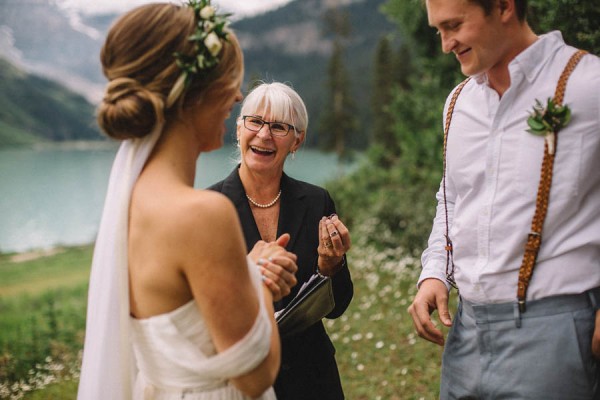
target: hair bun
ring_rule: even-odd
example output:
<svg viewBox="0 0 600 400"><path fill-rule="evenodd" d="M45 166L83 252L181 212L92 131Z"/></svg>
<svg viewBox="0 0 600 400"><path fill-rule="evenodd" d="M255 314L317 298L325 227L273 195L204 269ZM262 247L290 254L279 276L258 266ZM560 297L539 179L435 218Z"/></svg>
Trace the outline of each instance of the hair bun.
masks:
<svg viewBox="0 0 600 400"><path fill-rule="evenodd" d="M97 117L99 125L107 135L113 138L123 140L133 138L141 138L152 132L156 125L164 123L164 101L161 95L148 89L134 79L122 77L111 80L107 86L105 95L99 108Z"/></svg>

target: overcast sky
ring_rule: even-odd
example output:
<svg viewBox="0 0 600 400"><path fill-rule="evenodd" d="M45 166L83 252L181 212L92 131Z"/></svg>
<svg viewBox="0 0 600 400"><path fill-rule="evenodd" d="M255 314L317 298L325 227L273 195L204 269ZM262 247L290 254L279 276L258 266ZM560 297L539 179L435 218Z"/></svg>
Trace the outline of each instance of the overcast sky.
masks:
<svg viewBox="0 0 600 400"><path fill-rule="evenodd" d="M162 0L97 0L93 1L87 0L55 0L58 4L70 9L75 9L83 13L89 14L93 14L113 12L122 12L141 4L144 4ZM223 11L234 13L234 18L256 14L282 5L290 2L292 0L213 0L213 4L217 6ZM169 2L177 3L181 3L181 0L169 0Z"/></svg>

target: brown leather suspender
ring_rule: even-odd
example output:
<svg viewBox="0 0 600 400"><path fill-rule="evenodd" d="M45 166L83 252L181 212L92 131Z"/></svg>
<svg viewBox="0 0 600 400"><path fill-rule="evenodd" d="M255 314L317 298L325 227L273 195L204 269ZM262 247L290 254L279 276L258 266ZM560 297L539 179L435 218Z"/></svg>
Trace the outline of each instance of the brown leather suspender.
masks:
<svg viewBox="0 0 600 400"><path fill-rule="evenodd" d="M445 224L446 228L445 233L446 244L445 248L447 256L446 259L446 280L452 287L457 288L454 278L453 246L453 245L449 235L449 225L446 192L446 164L447 142L450 125L456 101L460 93L464 87L471 78L468 77L458 85L454 92L448 107L444 129L443 156L443 171L442 184L445 213Z"/></svg>
<svg viewBox="0 0 600 400"><path fill-rule="evenodd" d="M548 149L548 144L545 140L544 153L537 195L535 212L532 220L530 233L528 235L522 262L519 272L518 281L517 298L520 312L525 312L526 294L533 272L538 253L542 239L541 235L544 221L546 217L553 174L553 167L555 156L555 151L551 155ZM568 79L580 60L587 53L579 49L570 59L563 71L558 82L553 100L555 105L560 106L563 102L566 85ZM557 132L555 132L554 139L556 143L558 137ZM554 149L558 148L555 142Z"/></svg>
<svg viewBox="0 0 600 400"><path fill-rule="evenodd" d="M541 243L541 232L547 211L552 180L555 153L549 154L547 141L545 141L544 155L536 202L536 207L526 245L522 263L519 272L517 298L520 312L525 312L525 303L527 289L532 276L537 256ZM446 279L452 286L457 287L454 280L453 245L449 235L449 226L446 193L446 158L448 134L455 104L459 94L470 78L466 78L456 89L452 97L447 111L444 132L443 159L443 175L442 180L446 229L445 233L447 258L446 271ZM562 104L567 81L580 60L587 52L579 49L569 60L560 77L555 91L554 102L557 106ZM555 141L558 136L555 131Z"/></svg>

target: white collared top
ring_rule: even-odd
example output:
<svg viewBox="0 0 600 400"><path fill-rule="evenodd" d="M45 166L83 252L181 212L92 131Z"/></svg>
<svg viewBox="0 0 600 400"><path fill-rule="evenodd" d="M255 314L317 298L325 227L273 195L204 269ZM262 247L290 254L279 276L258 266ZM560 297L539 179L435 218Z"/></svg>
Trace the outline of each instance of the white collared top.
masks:
<svg viewBox="0 0 600 400"><path fill-rule="evenodd" d="M455 277L462 297L475 303L496 303L516 300L518 273L534 211L544 148L544 138L527 132L527 119L537 98L543 103L554 94L559 77L575 49L565 44L560 33L556 31L545 35L516 57L509 65L511 85L501 98L487 83L486 75L476 76L466 85L458 98L451 123L447 148L447 181L446 188L450 234L454 247ZM542 234L542 243L527 295L527 299L537 299L553 295L579 293L600 286L600 58L589 54L584 56L568 81L564 101L572 110L572 120L557 136L557 147L549 206ZM432 277L445 281L446 258L445 245L445 214L441 185L437 195L438 204L432 232L422 258L423 269L419 281Z"/></svg>

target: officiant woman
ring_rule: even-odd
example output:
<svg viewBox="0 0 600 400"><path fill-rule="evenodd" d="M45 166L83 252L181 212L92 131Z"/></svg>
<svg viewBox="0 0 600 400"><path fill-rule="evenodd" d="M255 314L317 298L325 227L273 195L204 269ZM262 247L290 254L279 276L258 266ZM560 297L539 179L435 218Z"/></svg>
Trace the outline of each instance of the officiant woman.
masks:
<svg viewBox="0 0 600 400"><path fill-rule="evenodd" d="M353 286L345 255L351 244L348 230L336 213L334 202L325 189L293 178L283 172L287 157L293 158L304 140L307 131L308 117L303 100L290 86L276 82L261 84L253 89L244 100L237 122L237 140L240 151L240 163L227 178L209 188L223 193L233 201L241 221L248 251L259 241L271 242L284 233L292 235L287 250L297 255L298 270L296 276L298 283L289 293L278 293L276 283L280 267L265 260L260 268L267 285L274 290L275 310L282 310L311 275L317 272L331 277L336 307L326 318L337 318L344 313L353 296ZM290 337L282 337L282 364L275 386L278 400L304 400L309 399L332 400L345 399L335 358L335 349L320 320L308 329Z"/></svg>

